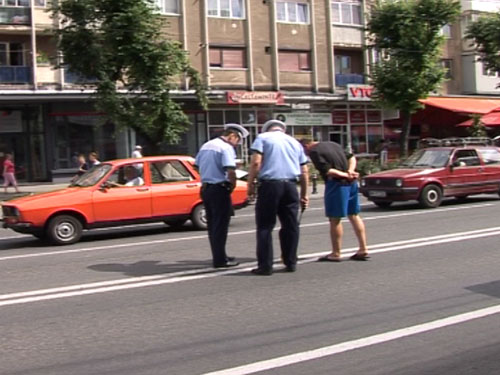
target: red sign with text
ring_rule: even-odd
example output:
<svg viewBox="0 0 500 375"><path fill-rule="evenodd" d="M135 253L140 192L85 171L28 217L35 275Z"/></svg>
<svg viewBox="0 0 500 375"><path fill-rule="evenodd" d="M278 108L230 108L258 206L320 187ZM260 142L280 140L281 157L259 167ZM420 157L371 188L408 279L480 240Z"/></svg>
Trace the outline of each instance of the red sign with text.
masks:
<svg viewBox="0 0 500 375"><path fill-rule="evenodd" d="M284 97L283 93L279 92L270 92L236 91L227 91L227 103L230 104L284 104Z"/></svg>

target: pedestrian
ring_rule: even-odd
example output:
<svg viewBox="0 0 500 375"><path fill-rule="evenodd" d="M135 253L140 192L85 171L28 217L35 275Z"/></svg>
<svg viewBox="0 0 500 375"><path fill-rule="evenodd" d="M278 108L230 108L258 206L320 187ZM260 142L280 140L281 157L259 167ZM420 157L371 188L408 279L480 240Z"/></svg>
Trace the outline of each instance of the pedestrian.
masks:
<svg viewBox="0 0 500 375"><path fill-rule="evenodd" d="M98 159L98 153L96 152L90 152L88 157L89 161L88 163L89 167L89 169L95 166L100 164L101 163Z"/></svg>
<svg viewBox="0 0 500 375"><path fill-rule="evenodd" d="M325 207L325 213L330 222L330 235L332 247L332 253L318 259L319 261L332 262L340 262L343 231L341 219L347 216L353 228L359 244L358 251L349 259L362 261L369 260L367 248L365 226L359 214L360 210L357 180L360 174L355 171L356 165L356 158L351 154L346 154L340 145L334 142L315 142L309 139L303 139L301 142L315 167L320 173L325 183L324 203Z"/></svg>
<svg viewBox="0 0 500 375"><path fill-rule="evenodd" d="M377 155L378 153L379 162L382 167L384 167L387 165L388 157L388 144L385 139L380 139L379 143L376 149Z"/></svg>
<svg viewBox="0 0 500 375"><path fill-rule="evenodd" d="M143 157L142 152L142 146L138 145L136 145L133 152L132 153L131 157L134 158L141 158Z"/></svg>
<svg viewBox="0 0 500 375"><path fill-rule="evenodd" d="M299 224L298 219L299 207L306 208L308 204L307 188L308 182L308 160L300 143L292 137L286 134L286 124L278 120L270 120L265 123L262 129L263 133L259 134L251 146L252 153L248 178L248 198L254 198L257 194L257 199L255 211L256 215L257 237L257 255L258 267L252 270L253 274L266 276L273 274L273 256L272 233L278 216L281 223L279 235L281 250L281 257L287 272L295 272L297 260L297 251L299 239ZM300 198L297 189L297 183L300 179ZM258 185L256 193L256 178L258 178Z"/></svg>
<svg viewBox="0 0 500 375"><path fill-rule="evenodd" d="M231 193L236 185L236 157L235 148L242 140L248 136L248 131L239 124L225 124L223 134L219 137L206 142L201 148L196 156L195 165L200 172L202 184L201 195L206 212L209 239L214 268L222 268L233 267L239 264L234 257L227 256L226 247L228 229L232 212Z"/></svg>
<svg viewBox="0 0 500 375"><path fill-rule="evenodd" d="M89 168L85 158L84 154L79 154L78 157L78 167L77 176L80 176L84 174Z"/></svg>
<svg viewBox="0 0 500 375"><path fill-rule="evenodd" d="M6 153L3 165L4 190L6 194L8 186L12 185L15 189L15 190L18 194L19 192L15 175L15 165L13 159L13 154L9 153Z"/></svg>

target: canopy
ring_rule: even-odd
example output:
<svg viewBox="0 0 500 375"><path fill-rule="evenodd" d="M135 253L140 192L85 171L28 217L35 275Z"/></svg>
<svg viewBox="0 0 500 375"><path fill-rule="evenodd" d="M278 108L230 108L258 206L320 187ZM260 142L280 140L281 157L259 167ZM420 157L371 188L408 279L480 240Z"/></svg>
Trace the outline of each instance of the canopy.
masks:
<svg viewBox="0 0 500 375"><path fill-rule="evenodd" d="M423 104L439 108L458 113L463 113L470 114L474 113L481 114L486 114L496 109L500 109L500 99L472 98L463 98L441 97L428 97L430 98L418 100Z"/></svg>
<svg viewBox="0 0 500 375"><path fill-rule="evenodd" d="M480 119L484 126L494 127L495 126L500 126L500 109L497 109L499 110L493 111L482 116ZM470 119L465 121L458 124L457 126L471 126L473 123L473 119Z"/></svg>

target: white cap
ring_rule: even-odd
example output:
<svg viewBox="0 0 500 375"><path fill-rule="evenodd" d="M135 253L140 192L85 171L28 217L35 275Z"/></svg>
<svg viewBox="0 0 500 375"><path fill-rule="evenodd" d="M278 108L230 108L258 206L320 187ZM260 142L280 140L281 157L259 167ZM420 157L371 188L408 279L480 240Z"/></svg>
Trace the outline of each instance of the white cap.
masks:
<svg viewBox="0 0 500 375"><path fill-rule="evenodd" d="M224 126L224 130L233 130L237 132L239 132L238 133L240 137L240 143L242 143L242 140L248 136L249 134L249 132L242 126L238 124L234 123L229 123Z"/></svg>
<svg viewBox="0 0 500 375"><path fill-rule="evenodd" d="M138 145L136 145L135 148L136 149L142 150L142 146Z"/></svg>
<svg viewBox="0 0 500 375"><path fill-rule="evenodd" d="M286 124L279 120L274 119L270 120L265 123L264 124L262 128L262 132L266 132L271 128L276 126L281 127L283 131L286 131Z"/></svg>

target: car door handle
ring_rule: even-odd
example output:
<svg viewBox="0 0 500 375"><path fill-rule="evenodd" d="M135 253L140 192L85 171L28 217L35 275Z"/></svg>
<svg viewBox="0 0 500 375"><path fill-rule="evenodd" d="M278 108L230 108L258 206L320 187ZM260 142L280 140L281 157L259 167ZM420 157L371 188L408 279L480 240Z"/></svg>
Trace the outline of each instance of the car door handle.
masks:
<svg viewBox="0 0 500 375"><path fill-rule="evenodd" d="M149 188L137 188L136 190L140 192L147 191L149 191Z"/></svg>
<svg viewBox="0 0 500 375"><path fill-rule="evenodd" d="M199 185L196 183L192 184L187 184L186 187L190 188L194 187L198 187Z"/></svg>

